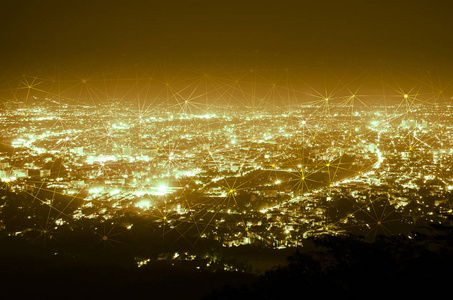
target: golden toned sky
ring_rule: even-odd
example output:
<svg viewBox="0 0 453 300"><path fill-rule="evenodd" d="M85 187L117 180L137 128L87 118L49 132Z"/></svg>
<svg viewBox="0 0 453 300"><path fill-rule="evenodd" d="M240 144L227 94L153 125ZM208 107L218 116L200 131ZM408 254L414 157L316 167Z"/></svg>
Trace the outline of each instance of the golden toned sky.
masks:
<svg viewBox="0 0 453 300"><path fill-rule="evenodd" d="M261 66L273 66L277 63L284 66L293 66L324 62L330 65L355 66L380 61L412 68L435 70L443 76L448 76L452 61L453 31L452 2L435 0L376 0L322 1L318 0L246 1L231 0L192 1L184 0L174 1L130 0L124 1L58 0L28 1L24 0L2 1L0 12L0 23L1 50L0 68L9 72L29 72L34 69L44 69L50 65L65 69L83 65L98 68L120 64L152 65L156 60L172 62L177 65L218 64L229 66L251 68L255 63Z"/></svg>

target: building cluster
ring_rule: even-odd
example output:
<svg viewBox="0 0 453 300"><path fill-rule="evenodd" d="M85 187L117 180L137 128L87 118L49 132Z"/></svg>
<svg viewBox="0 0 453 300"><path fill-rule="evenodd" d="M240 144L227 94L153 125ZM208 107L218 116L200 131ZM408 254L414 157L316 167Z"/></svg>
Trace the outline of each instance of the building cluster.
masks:
<svg viewBox="0 0 453 300"><path fill-rule="evenodd" d="M254 243L275 248L301 246L305 237L317 235L353 233L373 238L378 234L410 234L414 226L431 223L442 224L451 220L453 199L453 138L453 120L448 106L421 104L404 113L388 106L374 106L359 108L333 105L327 109L312 105L303 105L277 112L252 108L191 113L174 109L142 111L131 105L59 105L31 103L27 106L1 112L0 175L2 191L0 214L2 228L15 235L76 227L87 222L112 222L126 231L134 231L140 221L164 235L195 242L201 239L214 240L227 247Z"/></svg>

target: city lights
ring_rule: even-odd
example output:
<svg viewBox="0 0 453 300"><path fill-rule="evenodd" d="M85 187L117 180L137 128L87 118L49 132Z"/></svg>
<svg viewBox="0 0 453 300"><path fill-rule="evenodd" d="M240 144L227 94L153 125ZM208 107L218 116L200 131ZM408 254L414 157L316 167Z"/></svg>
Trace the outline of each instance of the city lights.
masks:
<svg viewBox="0 0 453 300"><path fill-rule="evenodd" d="M452 4L448 1L281 1L159 1L53 1L16 1L6 1L0 10L2 45L0 59L0 248L1 290L6 299L142 299L221 299L358 298L370 296L407 299L422 295L437 298L434 292L449 289L448 273L452 267L453 199L453 65Z"/></svg>

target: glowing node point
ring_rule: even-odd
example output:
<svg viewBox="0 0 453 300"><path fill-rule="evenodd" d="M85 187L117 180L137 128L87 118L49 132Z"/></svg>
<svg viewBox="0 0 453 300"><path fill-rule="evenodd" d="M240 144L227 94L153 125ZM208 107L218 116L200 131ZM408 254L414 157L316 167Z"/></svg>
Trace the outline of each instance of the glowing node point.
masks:
<svg viewBox="0 0 453 300"><path fill-rule="evenodd" d="M166 220L168 218L165 216L164 215L163 220Z"/></svg>
<svg viewBox="0 0 453 300"><path fill-rule="evenodd" d="M248 231L248 228L245 228L245 231Z"/></svg>
<svg viewBox="0 0 453 300"><path fill-rule="evenodd" d="M404 98L407 99L409 97L408 94L404 94Z"/></svg>
<svg viewBox="0 0 453 300"><path fill-rule="evenodd" d="M277 166L274 164L271 166L274 168Z"/></svg>
<svg viewBox="0 0 453 300"><path fill-rule="evenodd" d="M381 221L378 221L377 224L380 225L381 225Z"/></svg>
<svg viewBox="0 0 453 300"><path fill-rule="evenodd" d="M329 167L330 165L330 163L327 163L326 166Z"/></svg>
<svg viewBox="0 0 453 300"><path fill-rule="evenodd" d="M105 241L109 238L107 236L103 236L102 239L104 241Z"/></svg>
<svg viewBox="0 0 453 300"><path fill-rule="evenodd" d="M46 234L47 232L47 230L43 230L43 233Z"/></svg>
<svg viewBox="0 0 453 300"><path fill-rule="evenodd" d="M303 119L302 124L305 125L306 123L305 119L304 121Z"/></svg>
<svg viewBox="0 0 453 300"><path fill-rule="evenodd" d="M230 189L229 192L231 194L235 191L232 189Z"/></svg>

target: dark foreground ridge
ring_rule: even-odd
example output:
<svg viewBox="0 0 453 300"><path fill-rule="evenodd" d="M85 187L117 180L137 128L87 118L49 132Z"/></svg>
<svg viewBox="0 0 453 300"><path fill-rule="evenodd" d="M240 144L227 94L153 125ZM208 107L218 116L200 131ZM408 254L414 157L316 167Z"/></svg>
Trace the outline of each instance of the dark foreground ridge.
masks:
<svg viewBox="0 0 453 300"><path fill-rule="evenodd" d="M443 293L449 288L453 263L453 227L439 227L431 226L413 234L411 238L403 236L379 237L372 242L355 237L324 236L307 240L308 247L299 248L289 257L287 265L276 267L259 276L251 271L237 272L198 270L187 264L177 265L163 261L150 264L143 268L138 268L117 257L103 257L81 258L74 255L56 255L46 250L22 240L2 237L0 251L0 289L2 297L36 299L136 299L145 297L154 299L163 297L167 299L274 299L320 297L324 298L335 297L363 298L368 297L410 297L423 294L433 296Z"/></svg>
<svg viewBox="0 0 453 300"><path fill-rule="evenodd" d="M416 296L428 296L432 297L444 295L451 283L451 272L453 265L453 233L451 227L430 227L423 233L415 233L413 238L402 236L387 237L381 236L372 243L351 237L344 237L326 236L313 240L317 250L304 252L297 250L295 254L289 257L289 264L267 272L252 284L245 284L240 287L225 286L221 289L202 299L207 300L217 299L309 299L315 297L326 299L362 299L366 298L409 299Z"/></svg>

